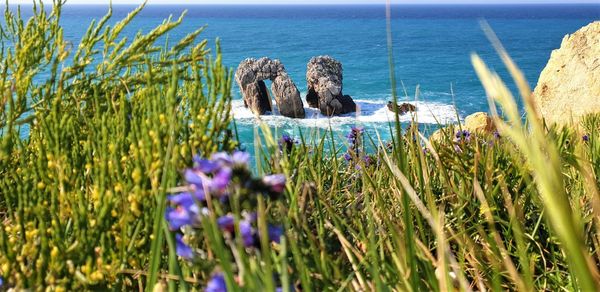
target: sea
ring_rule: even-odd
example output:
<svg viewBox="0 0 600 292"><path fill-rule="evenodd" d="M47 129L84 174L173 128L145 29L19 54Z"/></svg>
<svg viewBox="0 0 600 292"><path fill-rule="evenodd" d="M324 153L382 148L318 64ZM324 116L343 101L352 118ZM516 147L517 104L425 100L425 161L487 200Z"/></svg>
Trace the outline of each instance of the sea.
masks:
<svg viewBox="0 0 600 292"><path fill-rule="evenodd" d="M387 42L386 19L386 7L381 5L148 5L125 32L132 37L139 31L147 32L170 16L178 17L183 11L188 12L181 26L168 35L171 40L182 38L188 33L202 26L208 25L200 38L206 38L213 47L217 38L221 42L223 63L234 71L244 58L268 57L280 60L304 97L306 93L306 64L314 56L329 55L343 63L343 93L352 96L360 109L357 113L328 118L305 104L307 115L305 119L293 119L280 116L277 111L261 116L262 120L280 135L305 136L331 129L340 136L352 126L363 126L373 137L390 138L390 124L395 118L385 105L392 99ZM415 118L426 131L437 128L438 124L455 123L474 112L489 111L485 93L472 67L470 59L472 53L480 55L486 63L512 85L512 80L481 28L482 21L489 23L509 53L524 73L533 89L552 51L558 48L565 36L594 21L600 20L600 0L598 4L474 5L392 5L390 18L395 74L397 82L398 101L416 103L417 109ZM108 5L66 5L62 15L65 37L76 44L92 20L101 18L108 10ZM252 147L258 125L256 117L243 104L238 86L234 84L232 109L238 136L243 147ZM113 5L113 21L121 19L136 7L129 5ZM406 115L401 118L405 126L413 117ZM24 5L23 12L31 9Z"/></svg>

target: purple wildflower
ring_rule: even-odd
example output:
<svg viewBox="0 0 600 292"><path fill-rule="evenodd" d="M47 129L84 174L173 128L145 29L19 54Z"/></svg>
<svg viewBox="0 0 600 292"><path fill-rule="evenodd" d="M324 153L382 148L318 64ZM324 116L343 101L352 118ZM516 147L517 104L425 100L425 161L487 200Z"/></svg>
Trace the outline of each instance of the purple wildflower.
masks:
<svg viewBox="0 0 600 292"><path fill-rule="evenodd" d="M582 138L584 142L588 142L590 139L590 138L588 134L584 134Z"/></svg>
<svg viewBox="0 0 600 292"><path fill-rule="evenodd" d="M250 157L249 153L241 151L235 151L232 155L232 160L233 166L245 166L248 164Z"/></svg>
<svg viewBox="0 0 600 292"><path fill-rule="evenodd" d="M212 154L210 160L217 164L220 167L232 166L233 162L232 158L228 153L224 152L220 152Z"/></svg>
<svg viewBox="0 0 600 292"><path fill-rule="evenodd" d="M167 200L171 203L176 205L187 206L185 207L190 206L194 204L194 198L191 193L185 192L173 195L167 197Z"/></svg>
<svg viewBox="0 0 600 292"><path fill-rule="evenodd" d="M293 138L286 134L283 134L281 139L278 142L278 144L280 152L287 151L288 154L292 151L295 144L299 144L299 141Z"/></svg>
<svg viewBox="0 0 600 292"><path fill-rule="evenodd" d="M344 155L344 159L347 161L351 161L352 159L352 155L351 157L350 153L345 153Z"/></svg>
<svg viewBox="0 0 600 292"><path fill-rule="evenodd" d="M501 137L501 136L497 130L493 132L493 135L495 139L500 139Z"/></svg>
<svg viewBox="0 0 600 292"><path fill-rule="evenodd" d="M272 192L277 193L281 193L285 190L286 178L284 174L272 174L274 175L269 175L262 178L262 181Z"/></svg>
<svg viewBox="0 0 600 292"><path fill-rule="evenodd" d="M217 223L219 227L220 228L225 231L229 232L233 232L234 230L234 217L231 215L226 215L222 216L217 219Z"/></svg>
<svg viewBox="0 0 600 292"><path fill-rule="evenodd" d="M176 230L181 228L182 226L191 225L194 223L193 215L185 208L181 206L174 208L168 206L165 214L165 218L168 222L171 230Z"/></svg>
<svg viewBox="0 0 600 292"><path fill-rule="evenodd" d="M372 158L371 157L367 155L367 156L364 157L364 162L366 167L369 167L370 166L372 162Z"/></svg>
<svg viewBox="0 0 600 292"><path fill-rule="evenodd" d="M194 196L189 193L185 192L167 197L167 200L176 207L167 207L165 214L165 218L168 222L171 229L176 230L187 225L197 225L200 220L200 216L202 211L195 201L204 201L204 196L202 192L200 196L196 195Z"/></svg>
<svg viewBox="0 0 600 292"><path fill-rule="evenodd" d="M232 177L233 171L231 168L225 167L226 168L221 168L214 176L212 180L210 182L210 190L218 192L222 192L226 189L230 182Z"/></svg>
<svg viewBox="0 0 600 292"><path fill-rule="evenodd" d="M283 236L283 230L282 226L270 225L268 227L268 232L269 240L271 241L279 244L281 239L281 236Z"/></svg>
<svg viewBox="0 0 600 292"><path fill-rule="evenodd" d="M184 173L184 178L188 184L190 184L198 188L199 189L201 189L203 185L203 180L201 176L195 171L191 169L187 169Z"/></svg>
<svg viewBox="0 0 600 292"><path fill-rule="evenodd" d="M181 234L176 234L175 238L176 242L176 253L181 257L189 260L193 258L193 252L192 248L183 242L183 239Z"/></svg>
<svg viewBox="0 0 600 292"><path fill-rule="evenodd" d="M463 131L458 131L455 136L456 139L454 140L457 142L469 142L471 137L471 133L467 130L461 130Z"/></svg>
<svg viewBox="0 0 600 292"><path fill-rule="evenodd" d="M218 169L219 168L219 164L213 161L205 159L202 159L196 156L194 159L194 164L195 170L199 171L206 174L208 173L212 173Z"/></svg>
<svg viewBox="0 0 600 292"><path fill-rule="evenodd" d="M240 222L240 231L242 240L244 244L244 246L248 247L252 247L254 244L254 231L252 227L251 222L250 220L243 220L241 221Z"/></svg>
<svg viewBox="0 0 600 292"><path fill-rule="evenodd" d="M351 130L346 136L347 140L348 138L348 143L352 145L356 143L357 139L364 133L364 128L360 127L353 126L351 129Z"/></svg>
<svg viewBox="0 0 600 292"><path fill-rule="evenodd" d="M212 277L207 284L206 289L205 287L205 292L226 292L227 288L224 276L220 273L213 275Z"/></svg>

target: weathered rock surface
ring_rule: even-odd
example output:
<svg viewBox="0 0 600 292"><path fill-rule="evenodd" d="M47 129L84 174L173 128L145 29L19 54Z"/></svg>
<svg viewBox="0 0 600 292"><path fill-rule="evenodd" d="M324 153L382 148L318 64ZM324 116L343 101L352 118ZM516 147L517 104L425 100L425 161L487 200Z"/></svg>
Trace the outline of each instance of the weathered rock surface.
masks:
<svg viewBox="0 0 600 292"><path fill-rule="evenodd" d="M466 130L472 133L482 133L491 134L495 132L496 128L492 118L487 115L489 114L482 112L477 112L466 117L464 123L461 125L463 130ZM443 139L444 135L448 135L450 137L454 137L454 133L447 133L452 127L446 127L437 130L428 138L432 141L441 142ZM455 127L455 130L458 130L458 127Z"/></svg>
<svg viewBox="0 0 600 292"><path fill-rule="evenodd" d="M492 118L487 115L489 114L482 112L477 112L466 117L463 125L465 129L471 132L492 133L496 130L496 128Z"/></svg>
<svg viewBox="0 0 600 292"><path fill-rule="evenodd" d="M250 58L243 61L239 64L235 74L235 79L239 86L244 100L244 104L257 114L263 114L268 111L272 111L271 102L264 80L268 80L272 81L271 90L280 113L285 116L295 118L305 118L305 112L299 91L285 70L284 66L278 60L274 60L266 58L254 59Z"/></svg>
<svg viewBox="0 0 600 292"><path fill-rule="evenodd" d="M306 98L310 107L319 108L322 114L329 116L348 113L356 111L356 105L350 96L343 95L342 76L342 64L338 61L329 56L320 56L312 58L308 63L306 76L308 92Z"/></svg>
<svg viewBox="0 0 600 292"><path fill-rule="evenodd" d="M400 104L397 104L397 111L396 113L399 115L403 115L409 112L415 112L416 110L416 106L412 104L408 103L404 103ZM389 101L387 105L387 107L390 111L395 112L394 110L394 105L392 101Z"/></svg>
<svg viewBox="0 0 600 292"><path fill-rule="evenodd" d="M596 21L582 28L573 34L564 36L560 49L553 51L547 65L542 72L534 92L534 98L539 112L550 125L554 123L564 125L572 121L577 122L586 114L600 112L600 21Z"/></svg>

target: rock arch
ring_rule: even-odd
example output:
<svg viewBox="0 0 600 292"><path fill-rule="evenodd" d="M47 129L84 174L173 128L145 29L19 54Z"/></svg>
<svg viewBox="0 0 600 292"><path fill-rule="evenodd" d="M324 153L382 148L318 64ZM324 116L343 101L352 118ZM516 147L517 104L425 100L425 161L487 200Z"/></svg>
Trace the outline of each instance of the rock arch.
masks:
<svg viewBox="0 0 600 292"><path fill-rule="evenodd" d="M250 108L256 114L263 114L268 111L272 111L271 100L264 81L268 80L272 81L271 90L278 108L281 115L294 118L305 118L305 113L299 90L294 83L279 60L274 60L264 57L259 59L248 58L241 62L238 67L235 74L235 79L240 88L244 100L245 106Z"/></svg>
<svg viewBox="0 0 600 292"><path fill-rule="evenodd" d="M329 56L318 56L312 58L307 65L307 71L306 75L308 92L307 93L306 100L310 107L319 108L322 114L329 116L340 114L344 114L356 111L356 104L349 95L343 95L342 76L342 64L338 61Z"/></svg>

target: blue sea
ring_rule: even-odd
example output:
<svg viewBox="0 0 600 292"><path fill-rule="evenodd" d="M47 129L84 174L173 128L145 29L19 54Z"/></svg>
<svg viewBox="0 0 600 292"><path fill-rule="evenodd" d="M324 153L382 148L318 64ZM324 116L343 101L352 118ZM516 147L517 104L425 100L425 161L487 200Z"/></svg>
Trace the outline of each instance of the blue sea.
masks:
<svg viewBox="0 0 600 292"><path fill-rule="evenodd" d="M193 6L171 5L147 6L125 33L132 35L141 30L147 32L170 15L177 16L185 10L188 12L182 26L170 34L170 39L180 38L203 25L208 26L203 35L213 45L216 38L221 40L224 64L235 70L240 61L249 57L259 58L264 56L280 59L304 97L306 90L305 67L311 56L330 55L343 63L343 92L353 97L361 109L359 113L331 118L322 117L316 110L307 109L307 119L297 120L281 117L276 114L266 115L261 118L279 131L294 135L316 129L332 128L342 132L357 124L365 126L372 135L377 130L385 139L389 134L389 121L394 119L385 106L391 98L386 32L385 6L378 5L329 6L325 5L305 6L292 5L270 6L197 5ZM391 20L393 40L393 53L400 100L417 102L417 119L425 127L442 123L455 122L474 112L489 110L485 94L471 65L470 54L477 53L508 82L509 77L481 28L480 21L485 20L489 23L530 82L534 86L552 51L560 46L563 37L600 18L600 3L583 5L398 5L391 7ZM65 37L77 43L92 19L99 19L107 10L108 6L68 5L62 13ZM241 141L247 145L252 143L256 122L251 112L244 108L238 88L234 86L233 110ZM136 6L114 6L114 21L121 19ZM408 121L411 117L405 116L403 120Z"/></svg>

